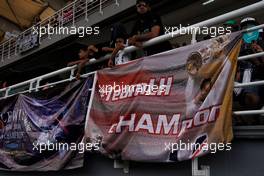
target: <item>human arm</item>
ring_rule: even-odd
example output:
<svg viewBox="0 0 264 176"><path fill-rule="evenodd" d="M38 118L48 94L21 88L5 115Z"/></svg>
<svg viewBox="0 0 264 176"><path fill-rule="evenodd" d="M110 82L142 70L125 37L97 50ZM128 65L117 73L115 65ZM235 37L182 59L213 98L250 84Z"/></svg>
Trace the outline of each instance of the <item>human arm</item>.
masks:
<svg viewBox="0 0 264 176"><path fill-rule="evenodd" d="M89 59L83 59L85 60L81 60L83 61L79 63L78 66L76 75L76 79L79 80L80 78L82 69L84 68L87 62L89 62Z"/></svg>
<svg viewBox="0 0 264 176"><path fill-rule="evenodd" d="M71 66L76 65L82 62L84 60L78 60L76 61L70 62L66 65L68 66Z"/></svg>
<svg viewBox="0 0 264 176"><path fill-rule="evenodd" d="M114 49L110 58L108 62L108 66L111 67L114 65L113 63L113 59L114 60L116 56L119 51L124 49L126 47L122 44L118 44L115 49Z"/></svg>
<svg viewBox="0 0 264 176"><path fill-rule="evenodd" d="M105 47L103 47L102 50L104 52L113 52L115 48Z"/></svg>
<svg viewBox="0 0 264 176"><path fill-rule="evenodd" d="M254 53L258 53L263 52L263 48L255 41L253 41L251 45L251 47ZM263 56L255 59L253 59L253 62L257 65L261 64L259 63L264 63L264 57Z"/></svg>

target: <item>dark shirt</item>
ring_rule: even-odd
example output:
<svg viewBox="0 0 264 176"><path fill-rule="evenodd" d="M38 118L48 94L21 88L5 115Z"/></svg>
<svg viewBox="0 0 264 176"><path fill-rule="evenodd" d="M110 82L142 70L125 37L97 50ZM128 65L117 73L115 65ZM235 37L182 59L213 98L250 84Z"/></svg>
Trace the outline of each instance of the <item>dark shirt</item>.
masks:
<svg viewBox="0 0 264 176"><path fill-rule="evenodd" d="M90 54L89 57L91 60L92 58L99 59L107 54L106 52L103 52L101 47L96 48L98 49L98 52L94 52L91 56Z"/></svg>
<svg viewBox="0 0 264 176"><path fill-rule="evenodd" d="M163 35L164 33L164 28L161 20L159 16L151 12L147 12L149 13L143 15L139 15L139 17L134 26L132 31L131 36L136 35L145 34L149 32L151 32L152 27L157 26L161 27L160 28L160 32L159 35ZM145 55L151 55L155 54L172 49L172 48L169 42L167 41L154 45L153 45L144 49Z"/></svg>
<svg viewBox="0 0 264 176"><path fill-rule="evenodd" d="M85 67L84 72L86 73L101 69L101 68L106 66L108 62L106 59L104 62L92 63L94 64L87 66L89 67ZM102 50L102 47L97 47L98 51L99 52L94 52L93 54L88 56L89 59L93 59L93 58L97 60L102 59L105 55L110 54Z"/></svg>
<svg viewBox="0 0 264 176"><path fill-rule="evenodd" d="M264 75L263 68L264 70L264 65L259 58L255 58L259 60L261 64L259 65L255 65L252 60L252 59L247 60L238 62L238 68L241 70L239 70L241 73L241 79L243 78L243 74L245 69L251 69L252 71L252 76L251 81L260 80L264 79ZM252 54L257 53L251 49L251 44L249 44L243 43L241 47L240 54L240 56L243 56ZM257 42L257 43L260 47L264 49L264 41L261 35L259 39Z"/></svg>

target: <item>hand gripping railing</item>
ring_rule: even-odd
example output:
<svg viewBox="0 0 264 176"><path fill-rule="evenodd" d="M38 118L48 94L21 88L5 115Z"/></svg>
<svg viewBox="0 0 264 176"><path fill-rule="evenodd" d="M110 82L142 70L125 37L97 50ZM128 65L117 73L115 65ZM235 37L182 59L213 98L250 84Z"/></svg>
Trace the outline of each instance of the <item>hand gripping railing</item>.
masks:
<svg viewBox="0 0 264 176"><path fill-rule="evenodd" d="M23 42L25 42L35 35L36 40L34 44L36 45L41 44L41 41L45 40L48 36L48 38L51 38L50 34L48 34L41 36L36 34L36 29L42 27L63 27L64 25L68 25L72 24L72 26L74 26L77 19L81 17L85 17L85 21L86 19L88 22L89 15L90 15L98 11L98 12L102 13L102 9L107 3L112 2L118 5L118 1L116 0L75 0L75 1L61 9L49 17L29 28L21 33L16 37L11 38L1 44L0 45L0 62L4 62L11 57L18 54L24 50L21 51L21 47L23 46Z"/></svg>

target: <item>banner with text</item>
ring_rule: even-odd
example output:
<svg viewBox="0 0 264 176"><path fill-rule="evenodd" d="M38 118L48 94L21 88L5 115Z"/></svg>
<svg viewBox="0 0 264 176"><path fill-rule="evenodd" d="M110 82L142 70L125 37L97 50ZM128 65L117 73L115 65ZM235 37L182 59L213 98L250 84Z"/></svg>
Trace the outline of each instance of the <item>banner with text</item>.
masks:
<svg viewBox="0 0 264 176"><path fill-rule="evenodd" d="M21 171L54 171L64 169L71 169L83 166L84 149L80 147L83 142L84 133L85 117L90 96L89 89L91 88L93 80L88 79L83 82L78 81L67 85L59 86L52 88L46 86L40 92L24 95L20 94L0 101L0 170Z"/></svg>
<svg viewBox="0 0 264 176"><path fill-rule="evenodd" d="M230 146L227 145L231 140L233 136L232 131L232 99L233 85L236 68L236 64L240 46L240 40L241 36L238 32L234 34L222 36L152 56L133 61L129 63L112 68L102 70L97 73L97 80L91 106L88 111L87 124L85 131L86 140L92 142L100 143L100 152L112 158L127 160L161 162L180 161L194 158L213 151L215 147L213 144L218 144L223 143L221 147L230 150Z"/></svg>

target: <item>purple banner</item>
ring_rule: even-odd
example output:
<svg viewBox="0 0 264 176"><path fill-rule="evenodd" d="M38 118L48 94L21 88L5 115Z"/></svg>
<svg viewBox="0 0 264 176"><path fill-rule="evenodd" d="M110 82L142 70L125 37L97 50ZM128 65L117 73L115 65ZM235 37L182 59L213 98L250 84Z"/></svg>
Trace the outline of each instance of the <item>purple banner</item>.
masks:
<svg viewBox="0 0 264 176"><path fill-rule="evenodd" d="M45 88L39 92L26 95L22 94L0 101L0 170L25 171L52 171L77 168L83 166L84 145L82 141L84 134L85 117L90 97L89 89L92 87L92 79L88 79L84 81L79 81L71 83L66 86L57 86L53 88Z"/></svg>

